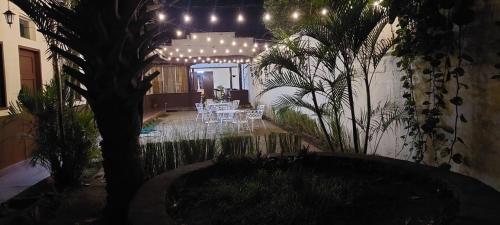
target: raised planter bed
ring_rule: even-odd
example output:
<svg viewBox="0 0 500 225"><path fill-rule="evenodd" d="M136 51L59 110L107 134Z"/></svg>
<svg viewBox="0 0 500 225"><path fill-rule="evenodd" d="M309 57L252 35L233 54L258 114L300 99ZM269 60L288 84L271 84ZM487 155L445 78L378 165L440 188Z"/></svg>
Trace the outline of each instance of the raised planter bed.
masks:
<svg viewBox="0 0 500 225"><path fill-rule="evenodd" d="M405 175L413 178L418 177L417 181L428 182L437 186L442 191L446 191L456 203L451 208L451 221L445 224L454 225L500 225L500 193L480 182L472 178L457 174L440 170L436 168L424 166L403 161L380 157L329 153L317 153L307 156L309 166L325 169L331 167L332 171L335 169L343 171L354 171L350 176L355 176L357 171L379 171L383 173L394 174L395 177L402 177L401 182L406 182ZM186 166L160 175L147 182L138 192L131 204L129 214L129 219L132 225L176 225L174 215L169 215L167 197L172 195L174 189L179 181L187 179L208 179L211 175L210 171L217 167L213 162L209 161ZM276 155L272 157L280 157Z"/></svg>

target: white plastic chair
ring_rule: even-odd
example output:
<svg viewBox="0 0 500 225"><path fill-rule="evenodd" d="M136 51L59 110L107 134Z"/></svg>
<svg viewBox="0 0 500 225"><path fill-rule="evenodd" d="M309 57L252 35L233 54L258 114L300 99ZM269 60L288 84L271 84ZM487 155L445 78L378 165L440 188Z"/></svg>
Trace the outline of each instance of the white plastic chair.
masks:
<svg viewBox="0 0 500 225"><path fill-rule="evenodd" d="M197 112L196 120L197 122L200 116L201 116L201 120L204 121L204 114L205 110L203 104L201 103L195 103L195 105Z"/></svg>
<svg viewBox="0 0 500 225"><path fill-rule="evenodd" d="M244 113L240 112L235 114L234 119L232 123L237 126L237 131L239 134L241 130L246 128L246 130L251 131L250 128L248 120L248 116Z"/></svg>
<svg viewBox="0 0 500 225"><path fill-rule="evenodd" d="M232 109L237 110L239 108L240 100L233 100L232 103Z"/></svg>
<svg viewBox="0 0 500 225"><path fill-rule="evenodd" d="M247 117L251 122L251 129L253 132L254 128L254 121L256 120L260 120L264 128L267 129L267 128L263 120L263 116L265 108L265 105L259 105L256 110L251 110L247 112Z"/></svg>

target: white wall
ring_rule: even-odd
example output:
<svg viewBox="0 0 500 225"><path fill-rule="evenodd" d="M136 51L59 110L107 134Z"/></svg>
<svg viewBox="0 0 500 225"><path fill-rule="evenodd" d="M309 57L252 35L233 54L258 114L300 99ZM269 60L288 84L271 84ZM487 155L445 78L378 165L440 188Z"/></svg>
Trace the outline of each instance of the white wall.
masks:
<svg viewBox="0 0 500 225"><path fill-rule="evenodd" d="M382 61L376 71L371 86L372 107L376 107L378 103L382 103L388 100L397 102L402 101L401 97L400 80L401 73L396 64L396 58L387 55ZM250 102L253 104L263 104L267 105L266 110L267 115L271 117L272 107L279 96L286 94L293 94L296 88L285 87L273 90L262 95L260 95L262 88L258 81L252 80L250 91ZM401 129L395 128L395 130L387 132L382 139L378 148L377 154L390 157L399 158L407 158L407 152L403 151L400 155L401 145ZM366 94L364 85L361 79L356 79L354 84L355 88L355 106L356 115L359 116L361 111L365 109L366 105ZM390 25L384 31L381 37L382 38L392 35ZM351 120L347 119L343 122L346 129L351 129ZM308 110L299 110L315 118L314 113ZM344 118L350 118L350 113L347 107ZM312 99L307 100L312 103ZM373 142L371 146L376 146Z"/></svg>
<svg viewBox="0 0 500 225"><path fill-rule="evenodd" d="M220 85L224 86L226 88L230 88L230 74L229 67L231 68L233 76L231 80L233 89L239 89L239 79L238 72L239 74L238 64L232 64L197 64L191 67L194 69L195 73L200 72L213 72L214 82L214 88ZM245 80L244 82L243 84L245 84Z"/></svg>
<svg viewBox="0 0 500 225"><path fill-rule="evenodd" d="M4 60L3 65L5 69L5 81L7 102L14 102L17 98L18 93L21 88L20 76L19 53L19 48L21 47L40 52L41 71L42 83L44 84L48 82L53 76L52 64L47 59L48 55L46 54L48 47L41 33L37 32L35 34L35 40L32 40L20 37L19 17L28 18L18 7L11 3L9 9L15 13L14 22L11 27L9 27L3 14L7 9L7 1L0 1L0 13L2 13L0 20L0 43L2 43L3 49L3 56ZM4 109L0 109L0 116L6 116L8 111Z"/></svg>

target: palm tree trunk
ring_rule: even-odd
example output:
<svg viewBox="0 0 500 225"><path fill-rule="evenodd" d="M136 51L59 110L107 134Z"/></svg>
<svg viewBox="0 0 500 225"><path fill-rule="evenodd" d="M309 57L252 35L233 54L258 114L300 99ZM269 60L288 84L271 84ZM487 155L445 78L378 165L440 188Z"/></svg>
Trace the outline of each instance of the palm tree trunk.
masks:
<svg viewBox="0 0 500 225"><path fill-rule="evenodd" d="M338 141L341 151L342 152L344 152L344 145L343 141L342 132L340 125L340 117L337 109L334 109L335 125L337 131Z"/></svg>
<svg viewBox="0 0 500 225"><path fill-rule="evenodd" d="M324 134L329 146L331 151L334 151L334 147L332 142L325 125L324 123L322 114L318 104L316 93L315 91L312 91L312 94L313 102L319 122Z"/></svg>
<svg viewBox="0 0 500 225"><path fill-rule="evenodd" d="M129 203L132 199L135 193L143 183L144 179L144 175L142 167L140 163L140 153L139 136L142 125L142 100L126 100L122 99L110 102L93 107L95 114L98 127L103 139L101 145L103 156L103 165L106 179L107 203L104 213L105 219L108 224L126 224Z"/></svg>
<svg viewBox="0 0 500 225"><path fill-rule="evenodd" d="M355 109L353 96L352 79L353 75L349 65L345 65L347 77L346 75L347 82L347 86L349 102L350 112L351 110L351 116L352 130L354 146L355 153L359 153L359 139L357 130L357 126L355 120Z"/></svg>
<svg viewBox="0 0 500 225"><path fill-rule="evenodd" d="M371 110L371 98L369 82L368 77L366 74L364 79L367 96L367 103L366 101L367 107L367 119L366 124L367 122L365 133L365 137L364 141L363 150L364 154L367 154L368 150L369 135L371 122L371 115L372 117ZM369 73L364 73L367 74Z"/></svg>

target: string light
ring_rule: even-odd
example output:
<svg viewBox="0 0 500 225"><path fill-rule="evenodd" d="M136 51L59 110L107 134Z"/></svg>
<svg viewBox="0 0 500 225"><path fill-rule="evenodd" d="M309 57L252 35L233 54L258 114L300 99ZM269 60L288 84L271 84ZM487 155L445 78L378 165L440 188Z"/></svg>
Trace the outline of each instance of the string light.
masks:
<svg viewBox="0 0 500 225"><path fill-rule="evenodd" d="M172 56L173 56L173 52L169 52L169 55Z"/></svg>
<svg viewBox="0 0 500 225"><path fill-rule="evenodd" d="M232 44L232 46L236 46L236 41L233 41Z"/></svg>
<svg viewBox="0 0 500 225"><path fill-rule="evenodd" d="M221 45L225 43L224 39L221 39L219 42Z"/></svg>
<svg viewBox="0 0 500 225"><path fill-rule="evenodd" d="M258 48L258 44L256 43L254 43L253 47L256 48Z"/></svg>
<svg viewBox="0 0 500 225"><path fill-rule="evenodd" d="M321 11L321 15L326 16L328 14L328 10L325 8L324 7Z"/></svg>
<svg viewBox="0 0 500 225"><path fill-rule="evenodd" d="M242 53L244 51L241 49L239 49L239 53Z"/></svg>
<svg viewBox="0 0 500 225"><path fill-rule="evenodd" d="M214 54L218 52L217 51L216 49L213 49L213 52Z"/></svg>
<svg viewBox="0 0 500 225"><path fill-rule="evenodd" d="M159 13L158 15L158 19L161 21L164 21L166 17L167 16L163 13Z"/></svg>
<svg viewBox="0 0 500 225"><path fill-rule="evenodd" d="M298 20L300 15L298 11L296 11L292 13L292 19L297 20Z"/></svg>
<svg viewBox="0 0 500 225"><path fill-rule="evenodd" d="M211 42L211 37L208 37L206 38L207 42Z"/></svg>
<svg viewBox="0 0 500 225"><path fill-rule="evenodd" d="M228 50L227 48L225 51L226 54L229 54L230 52L229 48Z"/></svg>
<svg viewBox="0 0 500 225"><path fill-rule="evenodd" d="M167 51L167 48L165 47L164 46L163 51Z"/></svg>
<svg viewBox="0 0 500 225"><path fill-rule="evenodd" d="M192 39L196 39L195 40L197 39L197 35L195 33L193 36L192 34Z"/></svg>
<svg viewBox="0 0 500 225"><path fill-rule="evenodd" d="M179 55L181 58L185 56L182 54Z"/></svg>
<svg viewBox="0 0 500 225"><path fill-rule="evenodd" d="M185 14L184 17L184 22L186 23L190 23L192 19L190 15L189 14Z"/></svg>
<svg viewBox="0 0 500 225"><path fill-rule="evenodd" d="M176 33L177 36L180 37L182 36L183 32L181 30L177 30Z"/></svg>
<svg viewBox="0 0 500 225"><path fill-rule="evenodd" d="M179 49L177 48L174 50L177 52L179 52Z"/></svg>
<svg viewBox="0 0 500 225"><path fill-rule="evenodd" d="M243 45L245 48L249 46L248 45L246 41Z"/></svg>
<svg viewBox="0 0 500 225"><path fill-rule="evenodd" d="M256 49L254 48L252 48L252 52L256 52Z"/></svg>
<svg viewBox="0 0 500 225"><path fill-rule="evenodd" d="M217 16L214 14L213 13L210 17L210 22L212 23L216 23L218 20Z"/></svg>
<svg viewBox="0 0 500 225"><path fill-rule="evenodd" d="M237 22L242 23L243 23L245 19L244 18L244 17L240 12L237 17Z"/></svg>
<svg viewBox="0 0 500 225"><path fill-rule="evenodd" d="M191 53L192 50L190 49L186 50L189 52L187 53Z"/></svg>
<svg viewBox="0 0 500 225"><path fill-rule="evenodd" d="M271 20L271 15L269 13L265 13L263 18L265 19L263 20L267 22Z"/></svg>
<svg viewBox="0 0 500 225"><path fill-rule="evenodd" d="M202 53L204 53L204 49L200 49L200 53L204 54Z"/></svg>

